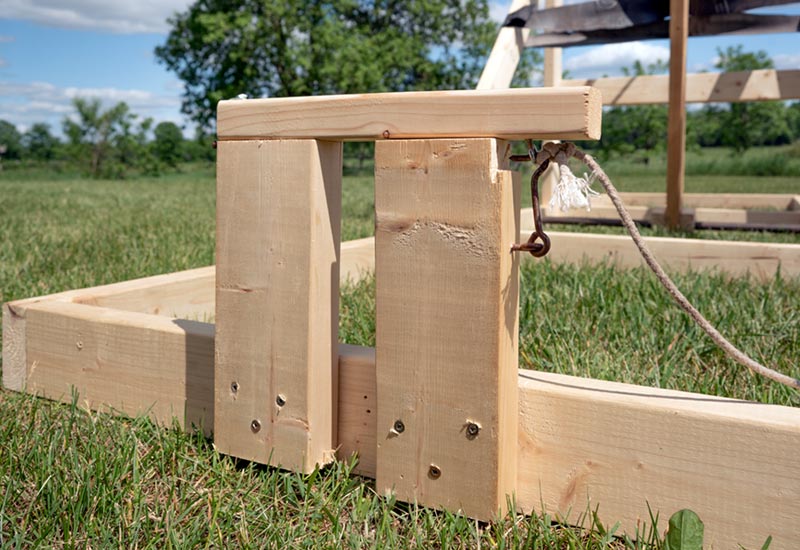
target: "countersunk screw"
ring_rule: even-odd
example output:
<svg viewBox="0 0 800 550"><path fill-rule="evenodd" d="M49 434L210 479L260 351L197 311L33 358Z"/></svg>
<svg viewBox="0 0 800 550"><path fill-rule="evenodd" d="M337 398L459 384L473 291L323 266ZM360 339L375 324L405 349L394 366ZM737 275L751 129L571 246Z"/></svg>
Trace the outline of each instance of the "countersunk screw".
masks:
<svg viewBox="0 0 800 550"><path fill-rule="evenodd" d="M441 469L437 466L433 464L431 464L429 468L429 475L433 480L438 479L441 475Z"/></svg>
<svg viewBox="0 0 800 550"><path fill-rule="evenodd" d="M259 432L261 428L261 424L259 420L256 419L252 420L252 421L250 426L253 433L257 433Z"/></svg>
<svg viewBox="0 0 800 550"><path fill-rule="evenodd" d="M276 399L276 403L278 407L283 407L286 403L286 399L284 395L279 393Z"/></svg>
<svg viewBox="0 0 800 550"><path fill-rule="evenodd" d="M469 422L467 425L466 432L468 439L474 439L479 433L481 428L480 425L474 422Z"/></svg>
<svg viewBox="0 0 800 550"><path fill-rule="evenodd" d="M394 422L393 428L398 434L403 433L405 429L404 423L400 420L399 419Z"/></svg>
<svg viewBox="0 0 800 550"><path fill-rule="evenodd" d="M230 388L232 393L237 393L239 389L239 385L238 382L234 382L236 381L232 382Z"/></svg>

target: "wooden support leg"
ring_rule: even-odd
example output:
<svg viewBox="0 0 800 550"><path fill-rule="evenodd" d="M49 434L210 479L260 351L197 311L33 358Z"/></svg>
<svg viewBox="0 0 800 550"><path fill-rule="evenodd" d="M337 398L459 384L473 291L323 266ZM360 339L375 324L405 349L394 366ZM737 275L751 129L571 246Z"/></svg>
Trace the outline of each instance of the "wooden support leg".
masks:
<svg viewBox="0 0 800 550"><path fill-rule="evenodd" d="M221 141L218 146L215 409L215 444L221 453L308 473L317 465L331 461L335 447L339 260L342 153L341 143L308 140Z"/></svg>
<svg viewBox="0 0 800 550"><path fill-rule="evenodd" d="M506 143L484 138L376 142L376 293L378 434L377 441L377 491L395 491L399 499L434 507L462 511L469 516L487 520L507 510L507 499L515 490L517 430L518 257L509 252L519 233L519 178L501 169L498 151L505 151Z"/></svg>

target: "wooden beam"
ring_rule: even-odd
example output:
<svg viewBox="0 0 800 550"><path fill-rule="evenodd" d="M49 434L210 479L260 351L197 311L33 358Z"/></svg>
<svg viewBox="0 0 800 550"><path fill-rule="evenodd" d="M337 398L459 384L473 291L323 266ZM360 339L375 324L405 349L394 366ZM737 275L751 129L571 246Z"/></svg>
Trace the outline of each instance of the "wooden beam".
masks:
<svg viewBox="0 0 800 550"><path fill-rule="evenodd" d="M338 316L342 143L307 140L219 142L217 152L217 230L215 418L216 448L225 454L307 473L332 459L336 443L335 420Z"/></svg>
<svg viewBox="0 0 800 550"><path fill-rule="evenodd" d="M706 545L717 548L758 547L772 534L774 549L793 549L798 535L794 514L800 487L800 409L524 370L518 372L519 430L516 502L522 512L545 509L552 514L573 514L562 521L573 519L588 506L599 507L600 519L609 523L621 521L621 531L633 535L640 524L649 522L648 507L660 515L660 531L671 513L686 506L698 512L706 525ZM70 403L72 386L78 387L80 405L134 415L145 414L168 427L176 417L181 425L210 427L213 416L213 324L174 321L163 317L67 303L49 302L30 306L29 345L36 364L28 391ZM376 390L375 349L339 345L339 458L359 454L357 473L369 477L376 476Z"/></svg>
<svg viewBox="0 0 800 550"><path fill-rule="evenodd" d="M665 217L666 225L673 230L681 227L681 201L684 188L686 125L686 51L688 39L689 15L689 0L670 0L670 62L669 85L669 105L667 157L667 201Z"/></svg>
<svg viewBox="0 0 800 550"><path fill-rule="evenodd" d="M775 210L790 210L794 196L790 194L726 193L687 193L683 195L683 205L689 208ZM655 206L664 207L666 203L666 194L662 192L648 192L644 193L634 192L620 192L619 194L626 206ZM610 201L605 195L592 199L593 209L595 204L602 205L611 205Z"/></svg>
<svg viewBox="0 0 800 550"><path fill-rule="evenodd" d="M205 323L58 301L42 301L27 307L25 329L26 355L25 388L26 392L70 403L76 391L79 405L94 410L110 411L130 415L145 415L168 426L175 420L184 428L199 427L208 435L213 429L214 339L214 325Z"/></svg>
<svg viewBox="0 0 800 550"><path fill-rule="evenodd" d="M530 33L528 28L501 27L495 42L482 72L477 86L477 90L506 89L510 87L526 42ZM512 13L533 3L538 3L538 0L512 0L508 12Z"/></svg>
<svg viewBox="0 0 800 550"><path fill-rule="evenodd" d="M220 140L262 138L276 139L376 140L418 138L495 137L506 139L598 139L600 135L601 101L599 93L588 88L416 92L221 101L218 106L218 135Z"/></svg>
<svg viewBox="0 0 800 550"><path fill-rule="evenodd" d="M740 102L800 99L800 70L780 70L767 69L725 73L699 73L686 75L686 103ZM588 79L564 80L561 85L565 87L580 86L593 86L601 92L604 105L619 105L664 104L669 103L669 75L644 75L643 76Z"/></svg>
<svg viewBox="0 0 800 550"><path fill-rule="evenodd" d="M519 178L512 172L501 170L507 143L487 139L378 141L375 156L377 413L378 423L376 491L395 493L400 500L448 510L462 510L467 516L488 520L507 510L507 499L515 490L517 417L516 386L518 314L518 257L509 250L519 233Z"/></svg>
<svg viewBox="0 0 800 550"><path fill-rule="evenodd" d="M544 52L544 60L543 83L545 87L556 87L561 86L563 70L562 61L562 48L546 48ZM557 184L560 177L560 172L559 165L553 161L548 167L540 179L539 188L540 200L540 204L547 205L551 199ZM559 7L563 4L563 0L546 0L545 4L547 8L552 8Z"/></svg>

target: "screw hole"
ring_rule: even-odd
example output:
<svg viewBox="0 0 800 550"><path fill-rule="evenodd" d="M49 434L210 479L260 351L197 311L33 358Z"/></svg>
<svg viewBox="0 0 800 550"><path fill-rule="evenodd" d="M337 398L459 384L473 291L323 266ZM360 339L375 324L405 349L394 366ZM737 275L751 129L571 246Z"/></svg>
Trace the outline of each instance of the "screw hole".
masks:
<svg viewBox="0 0 800 550"><path fill-rule="evenodd" d="M279 394L276 399L276 405L279 407L283 407L286 403L286 399L284 395L280 394Z"/></svg>

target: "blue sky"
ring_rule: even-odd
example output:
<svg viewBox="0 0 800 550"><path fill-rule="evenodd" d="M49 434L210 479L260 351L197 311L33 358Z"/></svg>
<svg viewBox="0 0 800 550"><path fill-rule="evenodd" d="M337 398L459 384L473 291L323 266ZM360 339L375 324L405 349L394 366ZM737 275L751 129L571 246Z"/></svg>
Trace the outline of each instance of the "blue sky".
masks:
<svg viewBox="0 0 800 550"><path fill-rule="evenodd" d="M123 100L137 113L160 121L169 120L191 128L180 112L181 82L156 62L152 50L164 40L168 27L166 20L169 15L186 8L192 0L0 0L0 119L9 120L24 132L33 122L47 122L59 133L62 119L72 113L71 99L78 96L97 96L109 105ZM620 74L622 66L629 66L638 59L648 63L669 58L668 41L661 40L564 50L564 67L573 78ZM696 38L690 39L688 65L691 71L712 70L717 48L743 43L747 50L765 49L781 68L800 69L800 33L772 35ZM502 20L510 2L492 2L492 17ZM769 10L776 13L800 14L800 2Z"/></svg>

